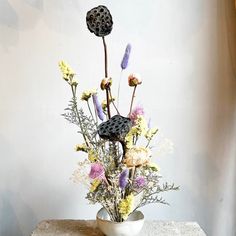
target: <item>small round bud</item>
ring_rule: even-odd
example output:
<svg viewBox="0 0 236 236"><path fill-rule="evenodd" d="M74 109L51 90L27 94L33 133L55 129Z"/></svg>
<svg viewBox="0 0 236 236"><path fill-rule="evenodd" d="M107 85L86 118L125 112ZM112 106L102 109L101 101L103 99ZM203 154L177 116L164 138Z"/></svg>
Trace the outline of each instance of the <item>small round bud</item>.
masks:
<svg viewBox="0 0 236 236"><path fill-rule="evenodd" d="M129 86L134 87L142 83L142 79L141 81L140 75L136 74L130 74L128 78L128 82Z"/></svg>
<svg viewBox="0 0 236 236"><path fill-rule="evenodd" d="M100 88L103 90L108 89L112 84L112 79L110 78L105 78L101 81Z"/></svg>

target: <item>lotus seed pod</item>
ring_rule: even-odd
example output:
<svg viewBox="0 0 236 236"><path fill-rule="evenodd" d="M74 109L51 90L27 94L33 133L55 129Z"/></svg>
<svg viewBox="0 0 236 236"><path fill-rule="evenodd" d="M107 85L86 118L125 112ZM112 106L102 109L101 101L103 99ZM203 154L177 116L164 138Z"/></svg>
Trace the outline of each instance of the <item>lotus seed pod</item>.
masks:
<svg viewBox="0 0 236 236"><path fill-rule="evenodd" d="M98 132L99 136L103 139L107 139L111 141L120 141L120 142L124 141L125 137L130 130L132 126L132 123L130 119L119 115L115 115L107 121L102 123L98 126Z"/></svg>
<svg viewBox="0 0 236 236"><path fill-rule="evenodd" d="M94 8L87 12L86 20L88 29L97 36L99 37L103 37L109 34L112 30L113 23L111 14L110 13L106 6L100 5L99 6Z"/></svg>

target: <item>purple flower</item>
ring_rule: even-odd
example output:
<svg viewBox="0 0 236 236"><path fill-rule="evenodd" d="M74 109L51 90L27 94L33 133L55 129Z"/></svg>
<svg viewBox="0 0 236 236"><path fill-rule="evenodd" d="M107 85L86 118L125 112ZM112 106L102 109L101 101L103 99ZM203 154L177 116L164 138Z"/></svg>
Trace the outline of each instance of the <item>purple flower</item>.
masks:
<svg viewBox="0 0 236 236"><path fill-rule="evenodd" d="M104 115L102 107L98 100L98 98L96 94L93 94L92 96L94 104L97 114L99 118L99 119L103 121L104 119Z"/></svg>
<svg viewBox="0 0 236 236"><path fill-rule="evenodd" d="M138 189L139 189L143 188L146 184L146 180L144 176L141 176L137 177L134 181L134 187Z"/></svg>
<svg viewBox="0 0 236 236"><path fill-rule="evenodd" d="M121 66L122 70L126 69L128 65L129 57L131 50L131 46L129 43L126 47L125 52L123 58L121 62Z"/></svg>
<svg viewBox="0 0 236 236"><path fill-rule="evenodd" d="M133 124L134 124L137 119L139 115L144 115L144 111L143 107L140 106L136 106L132 111L129 117L131 120Z"/></svg>
<svg viewBox="0 0 236 236"><path fill-rule="evenodd" d="M129 171L130 170L126 169L122 171L119 177L119 185L122 190L124 190L124 189L128 183L128 179Z"/></svg>
<svg viewBox="0 0 236 236"><path fill-rule="evenodd" d="M89 177L92 179L105 179L105 173L103 165L100 163L94 163L91 165L90 174L89 172Z"/></svg>

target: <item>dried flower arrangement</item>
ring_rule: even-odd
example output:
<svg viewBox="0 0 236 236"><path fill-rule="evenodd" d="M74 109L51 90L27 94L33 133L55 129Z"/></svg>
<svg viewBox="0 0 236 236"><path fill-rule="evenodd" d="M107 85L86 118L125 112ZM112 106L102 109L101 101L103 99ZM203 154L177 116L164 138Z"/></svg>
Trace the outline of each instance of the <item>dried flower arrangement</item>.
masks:
<svg viewBox="0 0 236 236"><path fill-rule="evenodd" d="M64 79L70 86L72 93L72 98L66 111L63 115L68 121L78 126L79 130L85 142L76 146L76 151L87 152L87 158L83 161L78 163L78 167L73 176L74 181L79 183L83 182L87 186L89 190L86 198L92 203L100 203L107 211L112 221L119 222L125 221L132 212L141 207L147 204L154 203L159 203L168 204L159 194L166 191L179 189L174 184L160 183L161 176L157 165L151 161L152 154L150 144L154 137L158 132L158 128L151 128L145 118L143 108L139 106L133 107L136 89L143 82L137 74L131 74L128 78L128 84L133 90L129 111L127 116L121 116L118 107L120 88L120 84L118 90L118 99L117 104L111 93L112 80L108 73L107 46L105 40L105 36L111 33L113 24L112 16L106 7L101 5L89 11L86 18L88 29L97 36L102 38L104 50L105 66L105 75L100 84L101 91L105 91L106 97L103 103L99 103L97 90L92 90L84 91L81 96L81 101L87 103L89 115L85 114L82 108L78 109L77 91L78 83L75 78L75 73L67 63L63 61L58 62ZM132 45L128 44L121 62L121 70L125 70L128 65ZM111 116L111 106L114 107L116 114ZM139 144L141 138L147 141L144 145ZM92 102L94 110L90 107Z"/></svg>

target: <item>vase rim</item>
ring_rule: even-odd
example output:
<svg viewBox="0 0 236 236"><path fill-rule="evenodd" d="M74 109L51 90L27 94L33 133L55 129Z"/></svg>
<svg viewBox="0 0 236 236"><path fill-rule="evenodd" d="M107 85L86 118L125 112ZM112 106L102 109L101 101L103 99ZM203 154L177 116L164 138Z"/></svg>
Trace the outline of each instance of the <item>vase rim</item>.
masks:
<svg viewBox="0 0 236 236"><path fill-rule="evenodd" d="M137 211L137 210L131 213L130 215L135 214L139 214L139 218L138 216L137 220L126 220L122 222L111 221L111 220L101 218L99 215L102 214L100 213L104 211L108 214L105 208L103 207L98 211L96 216L97 220L105 222L109 222L115 224L120 224L129 223L133 222L142 221L144 220L144 216L142 212L141 211Z"/></svg>

